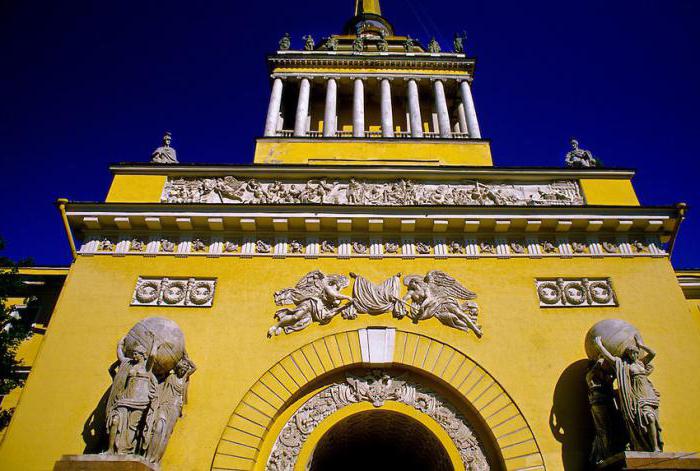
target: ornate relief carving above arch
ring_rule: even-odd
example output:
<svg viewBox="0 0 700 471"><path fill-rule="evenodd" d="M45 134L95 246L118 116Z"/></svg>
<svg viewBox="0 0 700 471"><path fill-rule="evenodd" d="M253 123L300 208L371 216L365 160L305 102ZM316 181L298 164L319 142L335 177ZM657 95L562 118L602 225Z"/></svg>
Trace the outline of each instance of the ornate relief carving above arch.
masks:
<svg viewBox="0 0 700 471"><path fill-rule="evenodd" d="M333 383L315 394L298 409L286 423L277 438L267 461L266 471L292 471L295 467L301 450L307 439L321 422L336 412L350 405L368 401L376 408L384 406L385 402L394 401L407 405L428 416L443 428L457 449L465 469L476 471L486 471L490 469L487 459L477 438L467 420L458 413L448 401L437 393L414 381L406 374L397 375L383 370L376 369L365 375L348 374L344 381Z"/></svg>
<svg viewBox="0 0 700 471"><path fill-rule="evenodd" d="M211 466L211 470L242 470L263 469L278 433L269 433L275 422L285 411L289 414L290 404L301 399L305 389L318 378L354 367L370 366L363 363L359 331L352 330L322 337L292 352L274 365L253 385L236 407L220 438ZM507 470L544 470L545 463L534 435L526 419L509 395L490 374L464 354L451 346L424 335L398 330L395 335L395 343L392 366L401 369L408 369L418 377L423 376L428 383L448 384L454 400L460 400L474 411L492 436Z"/></svg>

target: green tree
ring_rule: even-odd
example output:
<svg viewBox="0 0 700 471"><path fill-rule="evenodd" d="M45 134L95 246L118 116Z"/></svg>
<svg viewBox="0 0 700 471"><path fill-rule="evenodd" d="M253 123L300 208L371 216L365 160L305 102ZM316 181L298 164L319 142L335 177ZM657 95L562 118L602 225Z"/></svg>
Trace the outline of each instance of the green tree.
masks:
<svg viewBox="0 0 700 471"><path fill-rule="evenodd" d="M11 390L24 384L25 377L20 371L21 364L15 357L20 343L31 335L31 325L32 319L24 319L18 311L7 305L8 297L22 292L22 284L18 272L18 267L30 264L27 260L17 263L4 256L0 256L0 398L8 394ZM14 409L0 411L0 429L4 428L8 423ZM0 237L0 252L5 248L4 240ZM26 299L25 303L33 302Z"/></svg>

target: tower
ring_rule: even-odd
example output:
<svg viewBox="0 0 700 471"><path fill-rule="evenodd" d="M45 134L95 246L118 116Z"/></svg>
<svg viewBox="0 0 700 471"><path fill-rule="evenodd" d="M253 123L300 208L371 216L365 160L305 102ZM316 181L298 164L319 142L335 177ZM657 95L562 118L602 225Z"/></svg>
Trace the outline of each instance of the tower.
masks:
<svg viewBox="0 0 700 471"><path fill-rule="evenodd" d="M58 200L74 260L15 417L0 450L0 461L12 469L124 469L225 470L364 468L370 456L377 468L500 470L620 469L650 465L697 467L697 458L658 451L658 410L663 407L663 439L668 450L699 449L700 410L684 406L700 391L700 378L690 374L700 357L699 326L680 290L668 257L686 208L640 205L631 182L634 170L604 167L574 139L564 167L493 167L489 141L482 138L472 92L475 62L457 39L452 53L397 33L376 0L356 0L354 13L340 34L294 47L287 35L267 58L271 89L263 136L257 139L253 164L180 164L169 133L150 161L113 164L114 179L104 203ZM620 444L607 439L617 419L626 423ZM654 351L658 352L658 369L649 381ZM630 388L631 375L644 386Z"/></svg>
<svg viewBox="0 0 700 471"><path fill-rule="evenodd" d="M475 63L458 44L459 52L438 52L437 41L431 44L432 53L418 41L395 33L394 28L382 15L378 1L357 1L354 16L347 22L343 33L331 35L318 43L307 38L303 50L294 50L283 40L278 51L266 58L273 84L263 138L258 140L255 162L352 164L413 163L419 162L444 165L491 165L489 142L482 139L471 89ZM374 150L368 155L368 144Z"/></svg>

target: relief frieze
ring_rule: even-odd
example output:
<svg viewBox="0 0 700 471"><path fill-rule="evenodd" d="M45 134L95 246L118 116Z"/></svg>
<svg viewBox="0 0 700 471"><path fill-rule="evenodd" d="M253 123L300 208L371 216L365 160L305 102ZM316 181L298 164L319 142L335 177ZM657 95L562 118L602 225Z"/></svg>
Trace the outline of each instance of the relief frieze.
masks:
<svg viewBox="0 0 700 471"><path fill-rule="evenodd" d="M165 203L285 204L324 204L362 206L404 206L427 205L482 206L561 206L584 205L584 200L579 184L572 180L566 180L536 183L486 183L474 180L467 180L456 183L443 183L417 182L405 179L380 181L375 180L369 181L355 179L331 181L324 178L304 181L266 181L254 179L239 179L233 176L209 178L184 178L170 179L166 182L161 200Z"/></svg>

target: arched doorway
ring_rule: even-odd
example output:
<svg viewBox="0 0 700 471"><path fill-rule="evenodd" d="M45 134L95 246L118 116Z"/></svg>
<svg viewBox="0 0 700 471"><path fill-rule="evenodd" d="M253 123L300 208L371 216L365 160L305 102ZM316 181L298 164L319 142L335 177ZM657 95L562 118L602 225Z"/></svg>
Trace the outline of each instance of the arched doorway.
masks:
<svg viewBox="0 0 700 471"><path fill-rule="evenodd" d="M445 447L455 469L483 470L524 469L546 469L545 462L530 426L511 396L491 374L458 349L425 335L396 330L393 355L378 357L379 368L373 366L373 356L365 354L360 331L349 330L320 338L293 351L270 367L249 390L235 408L221 436L212 460L211 470L266 470L305 471L311 465L314 452L326 433L341 420L360 412L391 409L413 418L429 428ZM381 381L374 387L365 387L361 383L376 384L375 380L354 382L353 392L346 394L342 392L348 385L348 373L363 375L384 368L393 380L409 380L409 388L391 388L384 401L377 393L387 390ZM448 407L437 406L436 400L422 401L413 391L427 393ZM408 378L400 377L408 372Z"/></svg>
<svg viewBox="0 0 700 471"><path fill-rule="evenodd" d="M452 471L453 467L447 452L437 437L425 426L418 421L395 411L373 410L356 414L342 420L326 432L313 453L309 471L353 471L359 469L370 471L383 471L389 469L399 469L407 471L433 470L438 471Z"/></svg>

